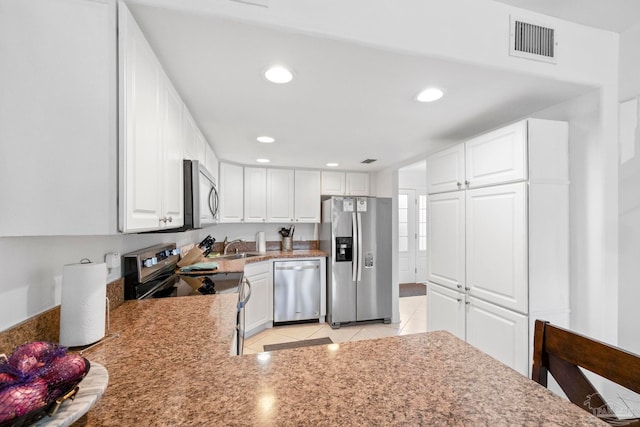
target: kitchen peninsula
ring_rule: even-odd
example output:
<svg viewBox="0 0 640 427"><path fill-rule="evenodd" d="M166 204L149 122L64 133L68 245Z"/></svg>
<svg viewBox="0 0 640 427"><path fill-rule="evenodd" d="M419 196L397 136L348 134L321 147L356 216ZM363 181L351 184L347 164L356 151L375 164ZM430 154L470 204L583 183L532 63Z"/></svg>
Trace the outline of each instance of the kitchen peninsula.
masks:
<svg viewBox="0 0 640 427"><path fill-rule="evenodd" d="M599 420L446 332L436 332L239 356L229 356L233 339L235 304L238 296L227 294L124 302L112 315L112 329L120 332L121 336L86 352L86 358L106 366L109 373L109 385L101 400L77 424L89 426L113 426L311 425L606 425Z"/></svg>

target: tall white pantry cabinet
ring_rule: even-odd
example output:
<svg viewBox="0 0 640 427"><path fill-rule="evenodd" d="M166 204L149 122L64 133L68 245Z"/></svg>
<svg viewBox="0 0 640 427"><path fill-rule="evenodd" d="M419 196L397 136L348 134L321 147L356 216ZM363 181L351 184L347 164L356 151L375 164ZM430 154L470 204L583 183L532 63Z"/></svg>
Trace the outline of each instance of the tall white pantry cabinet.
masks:
<svg viewBox="0 0 640 427"><path fill-rule="evenodd" d="M544 319L560 325L569 326L569 229L568 124L564 122L534 119L528 119L474 138L430 156L427 160L427 180L428 202L427 210L428 268L427 327L429 331L445 329L527 376L532 358L533 326L535 319Z"/></svg>

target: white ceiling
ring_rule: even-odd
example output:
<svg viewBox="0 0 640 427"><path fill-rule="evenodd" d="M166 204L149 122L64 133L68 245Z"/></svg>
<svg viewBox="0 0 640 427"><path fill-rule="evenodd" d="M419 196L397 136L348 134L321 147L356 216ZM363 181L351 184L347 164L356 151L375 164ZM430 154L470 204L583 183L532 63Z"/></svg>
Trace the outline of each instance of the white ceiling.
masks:
<svg viewBox="0 0 640 427"><path fill-rule="evenodd" d="M271 158L271 165L322 168L329 162L339 162L340 169L373 171L407 162L448 141L459 140L519 118L574 97L590 89L583 86L430 58L414 56L229 20L209 14L200 14L133 4L130 8L166 70L220 159L253 165L258 157ZM266 81L260 73L272 63L286 64L294 70L295 78L291 84L275 85ZM413 100L418 91L435 82L446 89L446 96L434 104L419 104ZM274 144L258 144L254 138L264 134L277 138ZM379 160L366 166L359 163L368 157Z"/></svg>
<svg viewBox="0 0 640 427"><path fill-rule="evenodd" d="M640 24L640 0L495 0L503 3L581 24L588 26L621 33L635 26Z"/></svg>

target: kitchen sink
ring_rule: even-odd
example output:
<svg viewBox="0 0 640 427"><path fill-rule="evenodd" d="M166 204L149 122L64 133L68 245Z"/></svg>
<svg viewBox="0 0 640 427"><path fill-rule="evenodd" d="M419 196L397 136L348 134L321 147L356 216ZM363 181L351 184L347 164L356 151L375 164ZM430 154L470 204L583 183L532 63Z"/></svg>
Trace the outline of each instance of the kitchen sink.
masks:
<svg viewBox="0 0 640 427"><path fill-rule="evenodd" d="M238 253L234 254L220 255L211 259L230 260L245 259L260 256L262 256L262 254L249 253Z"/></svg>

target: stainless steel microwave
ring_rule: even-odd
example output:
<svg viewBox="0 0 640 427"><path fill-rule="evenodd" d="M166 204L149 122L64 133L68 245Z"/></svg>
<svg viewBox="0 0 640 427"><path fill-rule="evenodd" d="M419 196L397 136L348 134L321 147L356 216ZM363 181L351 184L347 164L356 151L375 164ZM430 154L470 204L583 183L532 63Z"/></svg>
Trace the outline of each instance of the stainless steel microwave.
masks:
<svg viewBox="0 0 640 427"><path fill-rule="evenodd" d="M218 221L219 207L219 196L216 184L216 179L198 160L184 160L183 170L184 170L184 230L202 228L216 224Z"/></svg>

